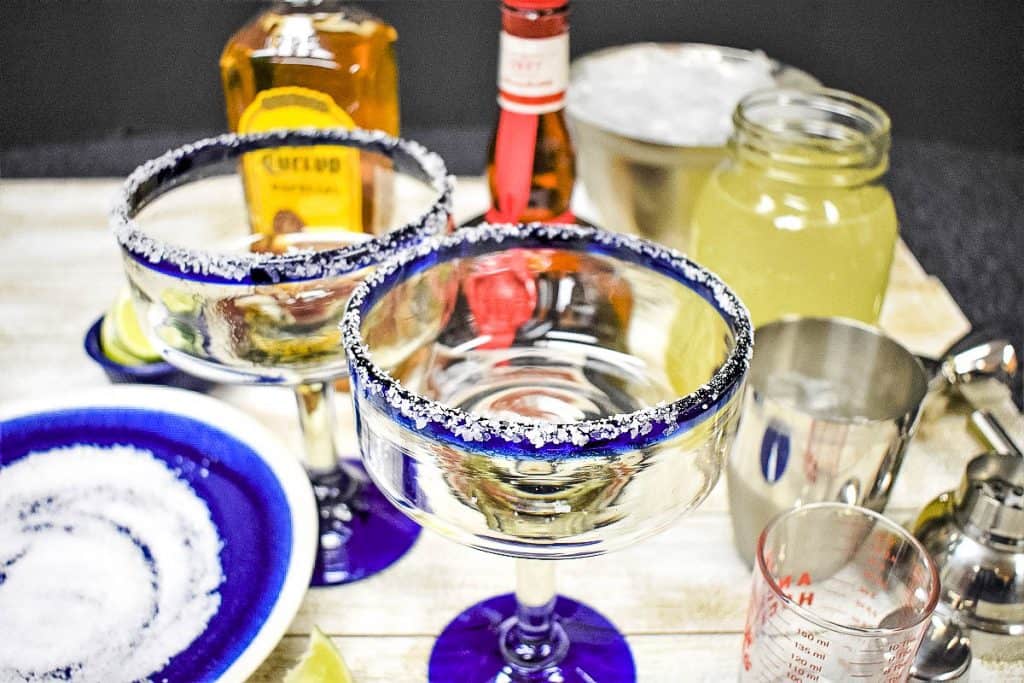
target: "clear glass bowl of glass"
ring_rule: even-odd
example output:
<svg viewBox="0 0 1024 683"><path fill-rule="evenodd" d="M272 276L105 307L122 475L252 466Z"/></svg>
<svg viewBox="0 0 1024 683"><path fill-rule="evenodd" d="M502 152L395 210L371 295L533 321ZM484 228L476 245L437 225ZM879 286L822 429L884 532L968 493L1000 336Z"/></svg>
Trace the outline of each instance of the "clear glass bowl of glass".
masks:
<svg viewBox="0 0 1024 683"><path fill-rule="evenodd" d="M139 320L151 343L168 362L189 373L218 382L287 385L295 388L304 442L304 461L319 501L320 544L313 584L343 583L365 577L389 565L411 547L419 529L392 509L355 462L343 465L336 451L331 390L348 372L338 326L350 291L383 259L430 236L450 230L452 182L441 159L414 142L362 130L310 129L222 136L189 144L143 164L128 178L112 213L112 225L121 249ZM361 229L328 225L288 226L270 235L254 233L249 224L255 189L244 185L238 168L249 159L276 171L301 162L313 169L302 181L337 188L338 178L330 176L356 150L359 164L346 191L360 194ZM316 201L318 188L285 186L297 177L282 171L272 181L304 201Z"/></svg>
<svg viewBox="0 0 1024 683"><path fill-rule="evenodd" d="M578 226L532 224L468 228L409 250L376 271L351 297L343 324L361 450L368 472L386 496L418 523L465 545L517 558L518 590L471 607L452 621L436 643L430 661L429 680L630 681L636 676L629 648L614 626L593 609L554 593L554 561L596 555L632 544L661 530L704 499L718 480L735 425L752 342L746 309L718 278L674 251L631 237Z"/></svg>

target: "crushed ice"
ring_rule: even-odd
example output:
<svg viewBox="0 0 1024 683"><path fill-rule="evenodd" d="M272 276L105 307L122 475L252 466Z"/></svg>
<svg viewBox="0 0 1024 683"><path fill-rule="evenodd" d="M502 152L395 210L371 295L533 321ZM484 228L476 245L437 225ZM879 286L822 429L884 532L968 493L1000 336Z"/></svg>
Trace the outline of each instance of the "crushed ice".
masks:
<svg viewBox="0 0 1024 683"><path fill-rule="evenodd" d="M717 49L668 45L644 44L593 56L581 61L568 91L568 107L574 116L626 136L658 143L683 146L719 146L725 143L732 131L731 117L736 105L743 96L755 90L772 87L775 83L773 75L774 62L760 52L751 53L750 59L725 60Z"/></svg>

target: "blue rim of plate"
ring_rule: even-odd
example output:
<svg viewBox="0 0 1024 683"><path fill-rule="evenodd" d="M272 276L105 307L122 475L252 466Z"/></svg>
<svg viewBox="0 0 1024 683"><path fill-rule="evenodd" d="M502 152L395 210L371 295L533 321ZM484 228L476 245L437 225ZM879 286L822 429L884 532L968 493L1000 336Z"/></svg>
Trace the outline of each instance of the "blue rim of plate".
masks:
<svg viewBox="0 0 1024 683"><path fill-rule="evenodd" d="M213 382L185 372L163 360L139 365L123 365L112 360L102 351L101 336L101 328L105 316L100 316L89 328L83 340L83 347L88 356L103 369L112 383L160 384L204 393L213 386Z"/></svg>
<svg viewBox="0 0 1024 683"><path fill-rule="evenodd" d="M316 545L316 509L309 481L298 460L288 453L265 428L249 416L216 399L180 389L146 386L117 386L49 400L36 400L0 406L0 468L32 452L77 443L105 445L127 444L146 449L178 473L206 503L223 544L220 554L224 580L220 587L221 604L202 634L160 671L151 673L152 680L245 681L275 648L297 612L306 593L312 572Z"/></svg>
<svg viewBox="0 0 1024 683"><path fill-rule="evenodd" d="M91 358L99 365L105 369L109 369L128 374L135 375L141 380L149 380L159 378L176 368L163 360L135 365L125 365L112 360L103 353L100 332L105 315L99 317L90 327L83 342L83 347Z"/></svg>

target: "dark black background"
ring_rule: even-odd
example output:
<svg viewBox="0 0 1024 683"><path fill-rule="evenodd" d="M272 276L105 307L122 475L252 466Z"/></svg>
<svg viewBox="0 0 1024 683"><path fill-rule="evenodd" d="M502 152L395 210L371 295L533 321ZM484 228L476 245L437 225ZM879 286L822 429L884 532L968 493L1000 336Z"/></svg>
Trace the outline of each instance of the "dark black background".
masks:
<svg viewBox="0 0 1024 683"><path fill-rule="evenodd" d="M928 271L940 277L976 326L1024 343L1024 0L575 0L571 48L575 56L609 45L640 41L696 41L764 50L768 55L808 71L829 86L846 89L876 101L890 112L894 125L893 168L887 180L896 201L903 236ZM142 161L176 144L225 129L217 61L223 45L232 32L269 4L255 0L0 0L0 176L121 176ZM479 173L483 167L488 132L493 120L499 15L496 0L369 0L361 4L398 27L403 131L439 152L457 174Z"/></svg>
<svg viewBox="0 0 1024 683"><path fill-rule="evenodd" d="M850 90L882 104L892 115L896 136L940 140L1011 151L1024 152L1024 2L1013 0L946 2L911 0L575 0L571 45L575 56L608 45L639 41L694 41L761 49L779 60L807 70L829 86ZM0 75L4 85L0 101L0 148L187 131L213 131L225 127L217 64L220 49L231 33L268 3L245 0L0 0ZM498 12L495 0L370 0L361 4L397 26L404 126L411 129L489 126L493 114Z"/></svg>

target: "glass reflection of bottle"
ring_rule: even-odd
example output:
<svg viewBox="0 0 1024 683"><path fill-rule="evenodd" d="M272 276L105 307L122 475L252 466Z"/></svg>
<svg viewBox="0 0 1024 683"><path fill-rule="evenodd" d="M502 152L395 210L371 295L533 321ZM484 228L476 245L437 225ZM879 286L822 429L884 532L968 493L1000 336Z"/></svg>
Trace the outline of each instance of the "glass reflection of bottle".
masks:
<svg viewBox="0 0 1024 683"><path fill-rule="evenodd" d="M330 127L379 129L396 136L399 129L397 70L393 50L397 34L393 27L370 14L334 0L281 0L241 28L226 44L220 60L228 122L233 131L250 132L299 127ZM269 238L253 248L274 249L271 236L315 229L378 232L382 219L373 212L374 168L383 162L352 150L336 148L307 148L246 155L242 166L253 232Z"/></svg>
<svg viewBox="0 0 1024 683"><path fill-rule="evenodd" d="M595 419L640 407L626 380L612 372L591 372L585 357L608 359L610 351L628 352L627 332L633 312L633 293L628 279L600 257L567 250L512 250L462 264L461 288L453 320L472 322L450 326L440 335L442 346L434 351L432 370L423 377L419 391L463 409L500 418L513 417L555 422ZM461 502L482 514L487 527L513 536L556 540L583 534L615 517L616 502L631 480L641 459L616 463L502 459L452 452L439 460L445 480Z"/></svg>

